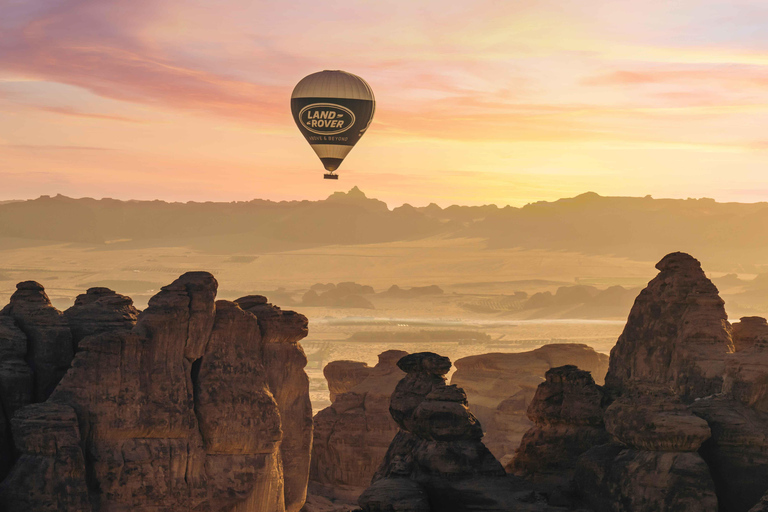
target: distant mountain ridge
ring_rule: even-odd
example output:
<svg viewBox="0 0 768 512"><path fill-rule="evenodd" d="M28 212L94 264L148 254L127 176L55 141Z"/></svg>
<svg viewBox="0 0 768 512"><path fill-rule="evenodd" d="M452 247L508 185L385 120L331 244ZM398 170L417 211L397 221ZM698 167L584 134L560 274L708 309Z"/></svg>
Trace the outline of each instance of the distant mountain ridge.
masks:
<svg viewBox="0 0 768 512"><path fill-rule="evenodd" d="M323 201L273 201L257 199L251 201L226 203L206 202L170 203L162 201L131 201L43 196L33 200L0 203L0 239L28 240L88 244L119 247L184 246L210 252L277 251L339 244L346 245L412 240L435 236L483 239L489 248L511 248L563 250L592 254L609 254L645 261L675 250L688 251L708 260L709 267L748 272L768 269L768 240L763 234L768 223L768 203L718 203L711 199L654 199L650 197L604 197L592 192L551 202L542 201L519 207L478 206L416 207L407 204L390 210L383 201L369 198L356 187L347 192L336 192Z"/></svg>

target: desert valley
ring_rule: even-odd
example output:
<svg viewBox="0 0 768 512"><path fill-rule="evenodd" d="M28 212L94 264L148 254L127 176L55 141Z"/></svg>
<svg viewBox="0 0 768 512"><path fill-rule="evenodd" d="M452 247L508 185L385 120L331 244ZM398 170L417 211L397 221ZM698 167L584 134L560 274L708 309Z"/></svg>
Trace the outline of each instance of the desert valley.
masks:
<svg viewBox="0 0 768 512"><path fill-rule="evenodd" d="M602 197L592 194L517 209L489 207L390 208L356 189L317 202L205 204L148 203L56 197L0 204L0 302L9 305L0 312L0 400L4 414L0 499L8 510L212 510L274 512L497 510L555 511L760 510L767 443L763 442L765 354L768 339L765 250L746 233L768 215L768 205ZM543 226L566 224L570 227L561 239L542 232ZM716 227L725 220L741 227L722 234ZM684 211L686 229L668 232ZM710 229L711 237L686 237ZM626 225L645 228L627 235ZM585 236L601 240L584 247Z"/></svg>

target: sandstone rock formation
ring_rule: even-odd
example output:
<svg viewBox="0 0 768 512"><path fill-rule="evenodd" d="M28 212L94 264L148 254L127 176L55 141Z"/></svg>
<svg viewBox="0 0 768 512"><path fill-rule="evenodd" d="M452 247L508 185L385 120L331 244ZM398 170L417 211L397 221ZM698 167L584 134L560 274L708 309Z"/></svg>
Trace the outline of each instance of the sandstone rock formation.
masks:
<svg viewBox="0 0 768 512"><path fill-rule="evenodd" d="M267 373L267 382L279 408L282 423L283 437L281 448L285 490L285 505L287 511L295 511L301 508L306 496L310 462L313 424L311 402L309 396L309 379L304 370L308 360L298 341L307 336L308 330L308 321L305 316L292 311L283 311L279 308L268 303L264 296L246 296L235 301L242 309L256 315L262 335L263 350L262 363Z"/></svg>
<svg viewBox="0 0 768 512"><path fill-rule="evenodd" d="M41 403L27 406L19 411L11 421L14 440L21 456L11 472L2 484L2 500L0 508L10 511L33 511L48 512L65 511L88 512L92 510L87 488L85 460L80 446L81 440L77 417L72 407L50 403Z"/></svg>
<svg viewBox="0 0 768 512"><path fill-rule="evenodd" d="M594 446L605 443L610 439L603 426L602 389L596 385L590 373L571 365L549 369L546 373L546 381L539 386L528 408L528 418L537 425L525 434L509 468L515 474L531 481L538 490L546 494L551 504L555 505L571 503L575 491L572 482L578 457Z"/></svg>
<svg viewBox="0 0 768 512"><path fill-rule="evenodd" d="M626 511L692 511L718 510L718 501L710 469L697 451L711 436L710 426L692 413L685 404L721 391L728 353L734 351L722 298L695 259L685 253L673 253L664 257L656 266L660 272L637 297L624 330L612 352L606 382L609 405L602 417L613 442L592 448L581 456L577 464L576 482L582 496L597 510Z"/></svg>
<svg viewBox="0 0 768 512"><path fill-rule="evenodd" d="M598 510L618 510L623 511L648 510L715 511L719 505L709 468L697 451L711 435L707 422L691 413L683 403L666 389L641 388L633 393L628 391L607 408L604 419L607 431L612 435L614 443L590 450L581 457L577 466L576 481L589 502Z"/></svg>
<svg viewBox="0 0 768 512"><path fill-rule="evenodd" d="M336 396L347 392L366 379L370 374L372 370L366 363L357 361L340 360L331 362L323 368L323 373L326 379L328 385L331 402L335 402Z"/></svg>
<svg viewBox="0 0 768 512"><path fill-rule="evenodd" d="M634 450L618 443L611 443L592 448L581 457L577 466L576 481L581 491L593 509L599 512L606 511L628 512L641 511L657 511L661 512L682 511L714 512L718 510L718 504L707 466L698 454L689 452L659 452Z"/></svg>
<svg viewBox="0 0 768 512"><path fill-rule="evenodd" d="M14 325L1 321L0 336L19 340L16 324L30 342L47 348L55 341L78 341L78 350L68 370L45 402L20 408L12 420L13 442L21 455L0 487L0 508L17 511L48 510L79 511L102 510L275 512L298 511L305 501L312 428L304 354L297 342L307 334L307 318L292 312L283 312L259 296L245 297L235 302L215 301L217 282L206 272L189 272L161 290L138 317L129 299L104 289L90 289L63 315L51 309L40 286L24 283L2 314L14 318ZM63 351L46 351L42 360L56 362L44 368L62 369ZM19 357L6 342L0 354L0 369ZM2 393L3 404L15 396ZM47 383L58 374L49 372Z"/></svg>
<svg viewBox="0 0 768 512"><path fill-rule="evenodd" d="M706 276L699 262L688 254L673 253L664 257L655 267L661 271L638 296L631 310L624 330L611 352L609 368L605 381L607 387L612 393L641 384L669 386L686 401L720 392L722 387L726 354L734 351L723 301L719 296L717 289Z"/></svg>
<svg viewBox="0 0 768 512"><path fill-rule="evenodd" d="M73 306L65 311L64 315L71 330L75 349L81 340L90 335L119 330L130 330L136 324L139 312L133 305L132 298L116 293L108 288L99 287L88 289L86 293L78 296Z"/></svg>
<svg viewBox="0 0 768 512"><path fill-rule="evenodd" d="M745 318L731 330L718 292L703 272L698 261L686 254L673 252L656 265L660 272L638 296L625 328L611 354L600 416L609 440L586 451L577 458L572 480L577 496L597 511L706 511L745 512L757 505L768 489L768 444L764 432L768 430L765 384L768 380L766 323L760 318ZM515 458L515 469L534 479L544 456ZM555 438L540 442L552 450L564 444L569 436L565 432ZM528 410L548 409L534 404ZM523 441L521 452L529 449ZM534 438L535 430L525 436Z"/></svg>
<svg viewBox="0 0 768 512"><path fill-rule="evenodd" d="M534 425L527 416L527 410L539 384L543 383L545 372L553 367L571 364L591 373L596 382L602 383L608 367L608 357L583 344L550 344L531 351L516 353L494 353L465 357L454 362L457 370L453 375L451 382L461 387L466 391L470 407L485 429L484 443L505 466L510 462L525 433Z"/></svg>
<svg viewBox="0 0 768 512"><path fill-rule="evenodd" d="M318 412L314 419L315 425L310 476L311 481L324 485L324 493L336 496L342 494L355 498L369 485L374 474L381 463L398 429L389 412L390 396L398 382L406 375L395 365L407 352L396 350L389 350L379 355L379 362L373 367L350 361L337 361L328 364L324 370L331 392L332 405Z"/></svg>
<svg viewBox="0 0 768 512"><path fill-rule="evenodd" d="M391 414L401 429L394 438L371 485L359 498L359 504L365 512L382 511L416 511L421 512L449 510L459 512L472 510L503 511L522 509L512 484L501 465L481 442L482 428L467 406L466 394L459 387L445 385L445 375L451 367L450 359L432 353L417 353L402 358L397 364L407 375L398 383L390 401Z"/></svg>
<svg viewBox="0 0 768 512"><path fill-rule="evenodd" d="M52 306L50 301L42 286L34 281L28 281L17 284L17 290L12 296L9 304L0 312L0 316L7 316L13 319L14 323L24 334L27 340L26 358L33 369L34 388L33 393L33 400L38 402L47 399L67 370L74 356L74 349L71 331L62 313Z"/></svg>
<svg viewBox="0 0 768 512"><path fill-rule="evenodd" d="M742 317L739 322L733 323L731 333L735 352L743 351L757 345L768 346L768 322L765 318L759 317Z"/></svg>

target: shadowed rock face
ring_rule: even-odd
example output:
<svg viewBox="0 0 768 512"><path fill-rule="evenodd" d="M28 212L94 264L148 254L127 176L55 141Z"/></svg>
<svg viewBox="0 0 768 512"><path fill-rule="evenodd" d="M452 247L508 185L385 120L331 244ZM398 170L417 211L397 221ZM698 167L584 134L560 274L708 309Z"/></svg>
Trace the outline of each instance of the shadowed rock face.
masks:
<svg viewBox="0 0 768 512"><path fill-rule="evenodd" d="M748 319L735 329L737 342L733 343L722 300L694 257L675 252L662 259L656 267L661 271L638 296L621 337L612 351L604 390L576 377L578 370L564 372L562 381L573 384L548 391L554 382L542 384L528 411L538 425L525 436L514 468L539 485L551 483L551 477L563 477L567 472L546 461L568 453L569 448L579 444L571 438L578 429L590 424L597 435L582 445L583 453L564 467L572 475L559 482L560 488L569 490L597 511L625 512L690 511L746 511L764 496L768 480L764 432L768 426L761 411L767 367L761 362L765 328L759 319ZM592 405L566 408L567 403Z"/></svg>
<svg viewBox="0 0 768 512"><path fill-rule="evenodd" d="M84 457L80 446L81 440L77 417L72 407L50 403L42 403L28 406L20 410L11 421L14 440L21 455L14 469L2 484L2 501L0 505L4 510L54 512L61 510L83 512L91 510L86 481L86 470Z"/></svg>
<svg viewBox="0 0 768 512"><path fill-rule="evenodd" d="M543 383L545 372L551 368L571 364L591 373L596 382L602 383L608 367L608 356L599 353L587 345L577 344L551 344L528 352L512 353L494 353L466 357L456 361L457 371L453 374L451 382L460 386L466 391L470 407L485 429L484 443L505 466L510 462L525 433L534 425L528 418L526 412L539 384Z"/></svg>
<svg viewBox="0 0 768 512"><path fill-rule="evenodd" d="M0 487L0 503L8 510L147 510L152 512L186 510L269 512L298 511L304 503L312 428L303 352L297 342L307 333L307 318L291 312L284 312L262 300L242 299L249 312L233 302L215 301L217 282L208 272L191 272L180 277L150 300L147 309L137 316L130 299L105 289L90 289L54 324L52 312L37 313L50 324L70 330L79 344L73 363L45 403L20 408L12 422L16 447L22 454ZM27 340L43 331L30 322L29 305L16 299L6 310L24 320ZM47 308L39 290L25 284L24 295L36 297L37 310ZM0 320L0 337L19 339L19 333ZM0 350L0 368L19 354Z"/></svg>
<svg viewBox="0 0 768 512"><path fill-rule="evenodd" d="M684 253L673 253L664 257L655 267L661 271L637 297L624 330L612 351L605 382L608 389L612 392L642 384L671 386L685 402L719 392L722 387L726 355L733 350L723 299L719 297L717 289L707 277L696 259Z"/></svg>
<svg viewBox="0 0 768 512"><path fill-rule="evenodd" d="M547 370L545 382L538 387L535 395L528 408L528 418L536 424L524 436L509 469L513 473L529 480L549 497L550 503L555 504L567 503L575 493L572 482L578 457L592 447L606 442L610 439L603 427L602 410L603 391L595 383L589 372L583 371L572 365L568 365Z"/></svg>
<svg viewBox="0 0 768 512"><path fill-rule="evenodd" d="M314 415L315 426L311 465L310 479L323 485L325 494L338 495L338 490L343 487L355 487L355 498L369 485L374 474L383 459L392 440L399 429L389 413L390 397L396 385L406 374L396 366L397 361L408 354L404 351L391 350L380 354L378 363L373 367L350 361L337 361L328 364L324 370L331 392L332 405ZM348 388L350 382L355 384Z"/></svg>
<svg viewBox="0 0 768 512"><path fill-rule="evenodd" d="M26 359L33 369L34 381L33 401L41 401L46 400L67 370L74 356L74 349L71 331L62 313L52 306L43 286L33 281L19 283L8 305L0 312L0 316L8 316L12 318L16 326L23 332L27 339L27 350Z"/></svg>
<svg viewBox="0 0 768 512"><path fill-rule="evenodd" d="M446 385L444 376L450 369L450 360L433 353L418 353L403 357L397 364L407 375L399 382L391 397L390 408L392 416L401 428L393 440L370 486L357 500L364 511L416 511L420 512L449 510L459 512L473 510L499 511L522 510L520 502L516 500L513 485L501 465L481 442L482 428L467 407L466 395L459 387Z"/></svg>
<svg viewBox="0 0 768 512"><path fill-rule="evenodd" d="M76 349L82 339L88 336L118 330L130 330L136 324L139 312L133 305L132 298L118 294L107 288L91 288L84 294L79 295L76 299L74 305L65 311L64 315L71 330L74 344Z"/></svg>

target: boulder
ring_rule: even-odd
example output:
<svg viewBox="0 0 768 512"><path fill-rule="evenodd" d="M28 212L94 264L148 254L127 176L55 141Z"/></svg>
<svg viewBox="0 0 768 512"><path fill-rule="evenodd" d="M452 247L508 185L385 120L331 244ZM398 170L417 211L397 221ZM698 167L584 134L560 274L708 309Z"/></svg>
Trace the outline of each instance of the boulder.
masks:
<svg viewBox="0 0 768 512"><path fill-rule="evenodd" d="M334 402L337 395L345 393L349 391L368 377L372 369L366 363L355 361L341 360L331 362L324 367L323 372L328 384L331 402Z"/></svg>

